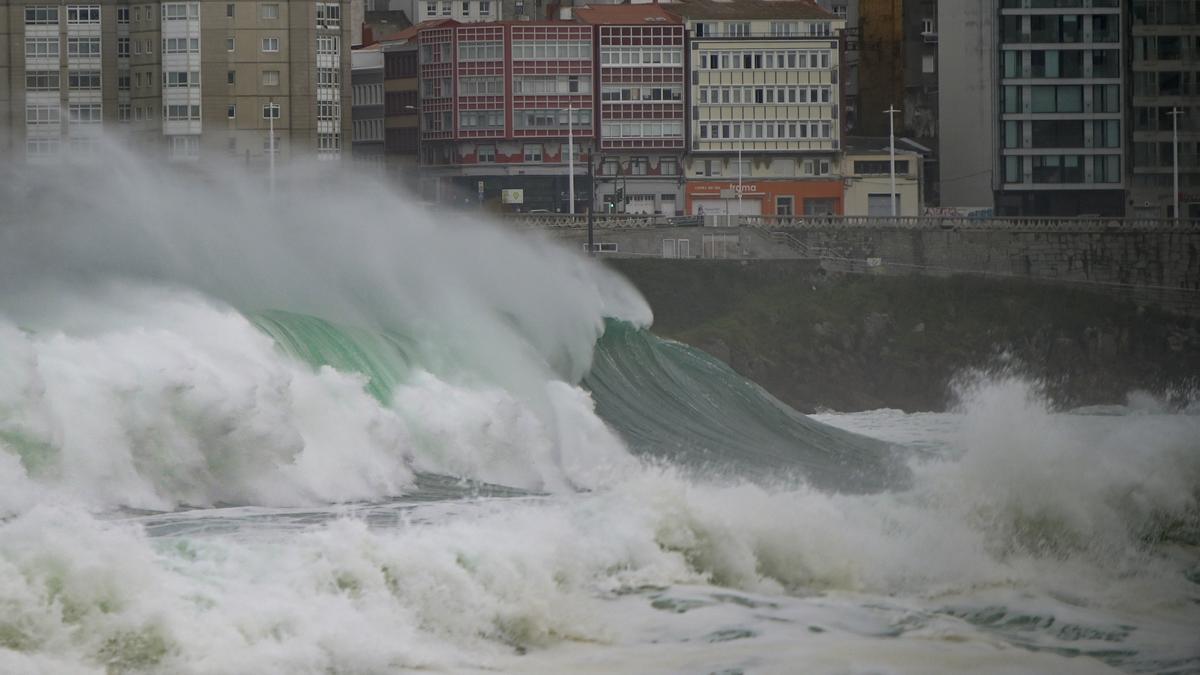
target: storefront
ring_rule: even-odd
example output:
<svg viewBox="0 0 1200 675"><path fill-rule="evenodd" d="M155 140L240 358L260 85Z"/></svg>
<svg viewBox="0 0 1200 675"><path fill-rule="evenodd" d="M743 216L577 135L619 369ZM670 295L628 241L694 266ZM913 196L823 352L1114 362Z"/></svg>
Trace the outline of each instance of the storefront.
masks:
<svg viewBox="0 0 1200 675"><path fill-rule="evenodd" d="M778 216L822 215L839 215L843 214L842 195L843 186L840 179L800 180L758 180L744 180L739 188L737 181L689 181L686 186L686 212L691 215L755 215Z"/></svg>

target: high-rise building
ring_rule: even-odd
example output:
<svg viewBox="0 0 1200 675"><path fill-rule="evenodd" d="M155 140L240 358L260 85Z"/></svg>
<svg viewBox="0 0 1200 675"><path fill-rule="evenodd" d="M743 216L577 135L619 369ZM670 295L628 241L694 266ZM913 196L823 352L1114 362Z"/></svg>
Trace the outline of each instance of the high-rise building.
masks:
<svg viewBox="0 0 1200 675"><path fill-rule="evenodd" d="M841 35L845 23L808 0L771 1L767 0L689 0L668 6L685 18L689 33L689 154L685 161L687 214L697 215L763 215L842 214L842 179L834 173L843 137Z"/></svg>
<svg viewBox="0 0 1200 675"><path fill-rule="evenodd" d="M351 113L353 134L352 143L353 158L357 164L382 169L384 157L385 119L384 54L380 43L357 48L351 54L352 62L351 81L353 102Z"/></svg>
<svg viewBox="0 0 1200 675"><path fill-rule="evenodd" d="M1123 215L1125 210L1124 183L1125 138L1122 127L1124 71L1122 56L1122 15L1118 0L1083 0L1072 3L1049 3L1038 0L1002 0L998 17L999 153L996 211L999 215L1024 216Z"/></svg>
<svg viewBox="0 0 1200 675"><path fill-rule="evenodd" d="M687 76L684 27L679 17L654 4L633 5L599 5L574 10L577 20L594 26L598 53L595 81L598 92L599 146L594 167L596 201L600 209L607 212L658 214L673 216L683 209L683 156L686 149L684 92Z"/></svg>
<svg viewBox="0 0 1200 675"><path fill-rule="evenodd" d="M0 152L37 160L90 151L100 130L124 134L131 144L178 159L212 156L236 157L249 162L265 161L272 148L282 160L294 155L340 156L343 140L350 138L350 87L350 43L349 0L128 2L124 0L13 0L0 9L0 120L8 131L0 137ZM267 131L273 123L276 137L272 142Z"/></svg>
<svg viewBox="0 0 1200 675"><path fill-rule="evenodd" d="M819 6L834 15L834 17L845 22L843 33L843 68L844 78L843 83L845 132L849 135L853 133L857 118L858 104L858 89L860 60L859 45L859 0L815 0Z"/></svg>
<svg viewBox="0 0 1200 675"><path fill-rule="evenodd" d="M990 209L994 207L998 154L996 135L999 123L996 105L999 95L997 90L998 56L995 25L998 18L999 0L980 0L976 2L939 2L937 22L939 27L937 67L940 80L938 102L940 114L938 120L939 156L939 205Z"/></svg>
<svg viewBox="0 0 1200 675"><path fill-rule="evenodd" d="M572 162L567 150L574 145L575 202L581 210L592 192L586 176L595 134L594 26L568 21L515 21L462 24L447 20L419 28L421 194L440 201L497 201L503 189L521 190L520 203L513 208L566 212L570 210L568 169Z"/></svg>
<svg viewBox="0 0 1200 675"><path fill-rule="evenodd" d="M1184 217L1200 219L1200 3L1195 0L1133 0L1127 4L1126 18L1131 34L1130 110L1127 118L1131 131L1132 145L1126 156L1129 166L1127 215L1141 217L1174 217L1174 125L1178 123L1180 213ZM1181 113L1176 120L1171 113L1177 108Z"/></svg>

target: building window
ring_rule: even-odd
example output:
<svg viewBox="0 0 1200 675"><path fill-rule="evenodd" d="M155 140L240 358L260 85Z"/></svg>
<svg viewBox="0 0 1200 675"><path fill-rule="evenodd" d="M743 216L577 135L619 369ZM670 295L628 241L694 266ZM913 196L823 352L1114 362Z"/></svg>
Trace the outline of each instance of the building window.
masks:
<svg viewBox="0 0 1200 675"><path fill-rule="evenodd" d="M231 3L226 3L226 18L235 18L235 3L229 2Z"/></svg>
<svg viewBox="0 0 1200 675"><path fill-rule="evenodd" d="M481 0L479 5L480 11L480 16L489 16L491 13L491 2L488 0Z"/></svg>
<svg viewBox="0 0 1200 675"><path fill-rule="evenodd" d="M886 160L879 161L872 160L868 161L853 161L855 175L890 175L889 162ZM897 175L907 175L909 171L909 160L896 160L895 165L895 170Z"/></svg>
<svg viewBox="0 0 1200 675"><path fill-rule="evenodd" d="M630 160L630 174L636 176L644 176L648 174L649 160L647 157L635 157Z"/></svg>
<svg viewBox="0 0 1200 675"><path fill-rule="evenodd" d="M98 124L102 121L101 116L101 104L69 104L69 121L73 124Z"/></svg>
<svg viewBox="0 0 1200 675"><path fill-rule="evenodd" d="M835 214L836 198L806 198L804 201L805 216L827 216Z"/></svg>
<svg viewBox="0 0 1200 675"><path fill-rule="evenodd" d="M745 21L741 21L737 22L726 22L726 35L730 37L749 37L751 24Z"/></svg>
<svg viewBox="0 0 1200 675"><path fill-rule="evenodd" d="M55 6L27 6L25 9L25 25L55 25L59 23L59 9Z"/></svg>
<svg viewBox="0 0 1200 675"><path fill-rule="evenodd" d="M317 28L334 29L340 28L340 6L336 3L317 3L316 8L316 14Z"/></svg>
<svg viewBox="0 0 1200 675"><path fill-rule="evenodd" d="M711 37L719 35L718 24L715 22L697 22L694 27L694 32L696 37Z"/></svg>
<svg viewBox="0 0 1200 675"><path fill-rule="evenodd" d="M67 5L67 21L69 25L100 24L100 5Z"/></svg>
<svg viewBox="0 0 1200 675"><path fill-rule="evenodd" d="M279 86L280 80L280 71L276 70L268 70L262 72L262 85L273 87Z"/></svg>
<svg viewBox="0 0 1200 675"><path fill-rule="evenodd" d="M776 198L775 212L777 216L789 217L794 215L794 197L790 196L780 196Z"/></svg>
<svg viewBox="0 0 1200 675"><path fill-rule="evenodd" d="M503 45L503 41L473 41L459 43L459 61L475 61L484 60L496 61L504 59Z"/></svg>
<svg viewBox="0 0 1200 675"><path fill-rule="evenodd" d="M934 30L935 23L933 18L924 18L922 21L922 35L933 35L935 31Z"/></svg>
<svg viewBox="0 0 1200 675"><path fill-rule="evenodd" d="M26 89L29 91L57 91L60 87L60 72L57 70L30 70L26 72Z"/></svg>
<svg viewBox="0 0 1200 675"><path fill-rule="evenodd" d="M177 159L191 159L199 156L199 136L170 136L170 157Z"/></svg>
<svg viewBox="0 0 1200 675"><path fill-rule="evenodd" d="M679 171L678 162L675 157L662 157L659 162L659 171L660 175L669 176L678 175Z"/></svg>
<svg viewBox="0 0 1200 675"><path fill-rule="evenodd" d="M199 53L199 38L189 38L181 37L179 38L164 38L162 41L162 50L164 54L195 53Z"/></svg>
<svg viewBox="0 0 1200 675"><path fill-rule="evenodd" d="M127 123L131 121L132 114L131 112L131 104L118 104L118 122Z"/></svg>
<svg viewBox="0 0 1200 675"><path fill-rule="evenodd" d="M263 119L280 119L280 104L268 103L263 106Z"/></svg>
<svg viewBox="0 0 1200 675"><path fill-rule="evenodd" d="M512 44L513 59L518 60L589 60L592 56L592 44L590 39L577 40L514 40ZM617 52L610 50L605 50L611 56ZM662 51L661 47L656 50ZM637 50L641 48L631 48Z"/></svg>
<svg viewBox="0 0 1200 675"><path fill-rule="evenodd" d="M100 79L101 75L99 71L79 71L71 70L68 75L68 85L71 90L99 90L101 87Z"/></svg>
<svg viewBox="0 0 1200 675"><path fill-rule="evenodd" d="M56 104L52 105L26 105L26 123L31 126L54 125L60 125L61 108Z"/></svg>
<svg viewBox="0 0 1200 675"><path fill-rule="evenodd" d="M279 17L279 5L276 3L263 3L261 6L261 18L264 20L277 20Z"/></svg>
<svg viewBox="0 0 1200 675"><path fill-rule="evenodd" d="M168 3L162 5L162 17L164 21L185 20L194 20L199 19L199 2L189 2L187 3Z"/></svg>
<svg viewBox="0 0 1200 675"><path fill-rule="evenodd" d="M128 58L130 55L130 38L126 37L119 37L117 40L117 54L118 58Z"/></svg>
<svg viewBox="0 0 1200 675"><path fill-rule="evenodd" d="M229 104L227 107L227 119L236 119L236 104Z"/></svg>
<svg viewBox="0 0 1200 675"><path fill-rule="evenodd" d="M121 25L126 25L130 23L130 7L117 7L117 23Z"/></svg>
<svg viewBox="0 0 1200 675"><path fill-rule="evenodd" d="M543 146L540 144L525 144L523 150L523 160L528 163L539 162L543 162Z"/></svg>
<svg viewBox="0 0 1200 675"><path fill-rule="evenodd" d="M232 85L236 83L236 71L230 69L227 73L227 84Z"/></svg>
<svg viewBox="0 0 1200 675"><path fill-rule="evenodd" d="M262 38L261 47L262 52L266 53L279 52L279 37L270 37L268 38Z"/></svg>
<svg viewBox="0 0 1200 675"><path fill-rule="evenodd" d="M200 120L200 105L172 104L163 106L163 118L169 121L177 121Z"/></svg>
<svg viewBox="0 0 1200 675"><path fill-rule="evenodd" d="M34 58L58 58L59 54L59 43L58 38L40 37L27 37L25 44L25 55L27 59Z"/></svg>
<svg viewBox="0 0 1200 675"><path fill-rule="evenodd" d="M480 163L494 163L496 160L496 149L494 145L480 145L477 150L477 161Z"/></svg>
<svg viewBox="0 0 1200 675"><path fill-rule="evenodd" d="M339 38L335 36L319 36L317 39L317 54L328 54L335 55L339 54Z"/></svg>
<svg viewBox="0 0 1200 675"><path fill-rule="evenodd" d="M200 86L200 70L192 71L164 71L162 75L162 86L165 88L195 88Z"/></svg>
<svg viewBox="0 0 1200 675"><path fill-rule="evenodd" d="M99 37L68 37L68 56L82 58L99 57L101 52L101 42Z"/></svg>

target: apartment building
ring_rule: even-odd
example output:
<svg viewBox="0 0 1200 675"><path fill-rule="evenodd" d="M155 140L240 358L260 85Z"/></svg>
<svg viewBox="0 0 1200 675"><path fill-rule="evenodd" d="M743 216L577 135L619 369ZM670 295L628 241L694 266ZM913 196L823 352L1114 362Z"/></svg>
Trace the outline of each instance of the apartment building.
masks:
<svg viewBox="0 0 1200 675"><path fill-rule="evenodd" d="M1126 155L1129 167L1126 215L1137 217L1174 217L1174 126L1178 124L1180 216L1200 219L1200 3L1196 0L1133 0L1127 4L1125 20L1130 27L1131 67L1128 125L1131 129L1131 146ZM1175 109L1181 112L1176 121L1172 113Z"/></svg>
<svg viewBox="0 0 1200 675"><path fill-rule="evenodd" d="M389 181L413 188L417 188L420 108L418 35L421 28L430 24L418 24L380 41L383 57L384 117L384 169Z"/></svg>
<svg viewBox="0 0 1200 675"><path fill-rule="evenodd" d="M999 153L996 210L999 215L1022 216L1124 215L1125 209L1125 139L1122 116L1125 80L1122 53L1122 14L1118 0L1082 0L1072 3L1049 3L1042 0L1002 0L998 21Z"/></svg>
<svg viewBox="0 0 1200 675"><path fill-rule="evenodd" d="M684 18L689 32L689 154L685 161L686 212L695 215L763 215L840 214L843 210L842 179L833 173L842 140L841 35L845 22L806 0L779 1L741 0L733 4L716 0L690 0L670 6Z"/></svg>
<svg viewBox="0 0 1200 675"><path fill-rule="evenodd" d="M448 21L419 29L421 193L437 200L464 203L500 200L503 190L519 190L519 199L507 192L512 209L567 212L571 209L568 148L574 145L574 203L583 210L592 191L587 173L596 134L594 85L595 47L592 26L566 21L528 21L464 24Z"/></svg>
<svg viewBox="0 0 1200 675"><path fill-rule="evenodd" d="M351 81L353 105L351 109L352 129L352 152L355 163L361 166L382 169L384 157L385 123L384 53L379 43L354 50L351 55Z"/></svg>
<svg viewBox="0 0 1200 675"><path fill-rule="evenodd" d="M594 201L602 212L676 215L684 209L682 162L686 148L684 92L687 80L685 60L685 29L679 17L654 4L637 5L599 5L575 9L574 16L579 22L595 28L597 56L593 81L599 94L594 116L599 119L599 146L593 170L595 183Z"/></svg>
<svg viewBox="0 0 1200 675"><path fill-rule="evenodd" d="M350 55L349 0L130 2L123 0L13 0L0 10L0 106L8 132L0 140L6 153L36 161L90 152L100 131L124 135L127 143L171 158L228 157L264 164L273 148L281 160L297 154L337 159L350 132ZM274 124L275 140L267 131Z"/></svg>
<svg viewBox="0 0 1200 675"><path fill-rule="evenodd" d="M550 18L547 14L550 7L565 4L561 2L553 3L548 0L392 0L390 9L403 9L414 23L438 20L453 20L461 23L482 22L505 20L542 20Z"/></svg>

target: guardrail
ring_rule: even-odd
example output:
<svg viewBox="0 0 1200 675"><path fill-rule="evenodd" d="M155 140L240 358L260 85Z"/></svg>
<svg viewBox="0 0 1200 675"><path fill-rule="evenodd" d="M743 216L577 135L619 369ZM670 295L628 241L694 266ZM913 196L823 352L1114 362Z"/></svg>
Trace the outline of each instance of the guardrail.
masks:
<svg viewBox="0 0 1200 675"><path fill-rule="evenodd" d="M994 217L984 218L929 216L903 217L869 216L731 216L719 215L666 217L658 215L626 214L599 214L594 216L594 227L598 229L633 229L663 227L752 227L764 229L799 229L820 230L843 229L972 230L1044 232L1151 231L1158 232L1200 232L1200 220L1097 218L1010 218ZM583 228L587 226L587 215L537 214L512 214L504 217L508 222L519 227L556 229L561 228Z"/></svg>

